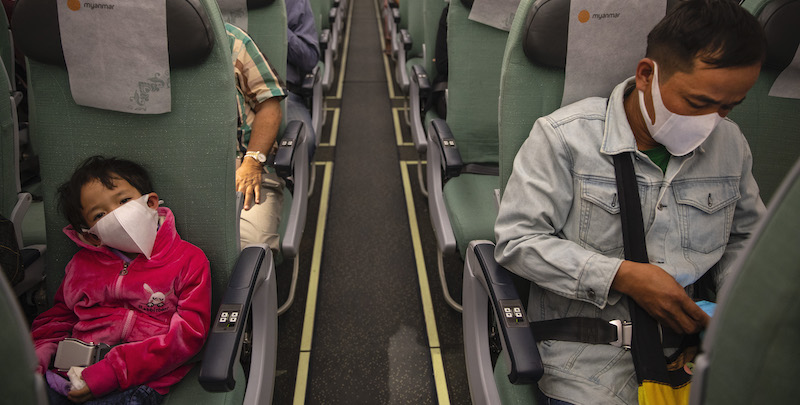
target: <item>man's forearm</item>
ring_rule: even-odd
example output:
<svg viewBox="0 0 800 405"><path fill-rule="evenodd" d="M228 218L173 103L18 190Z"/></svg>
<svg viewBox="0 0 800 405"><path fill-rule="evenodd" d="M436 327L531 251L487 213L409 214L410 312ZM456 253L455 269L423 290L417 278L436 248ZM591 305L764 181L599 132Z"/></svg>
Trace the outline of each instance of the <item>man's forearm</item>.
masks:
<svg viewBox="0 0 800 405"><path fill-rule="evenodd" d="M282 112L279 99L269 99L256 106L256 113L254 121L252 125L250 139L248 145L248 151L259 151L266 153L271 149L277 138L277 134L281 124Z"/></svg>

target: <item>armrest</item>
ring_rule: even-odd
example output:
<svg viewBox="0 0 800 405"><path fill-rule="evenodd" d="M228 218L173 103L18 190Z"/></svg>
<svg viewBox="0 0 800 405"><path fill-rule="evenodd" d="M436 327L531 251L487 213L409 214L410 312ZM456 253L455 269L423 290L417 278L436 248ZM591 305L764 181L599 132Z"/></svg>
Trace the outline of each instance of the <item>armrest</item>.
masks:
<svg viewBox="0 0 800 405"><path fill-rule="evenodd" d="M509 381L513 384L529 384L537 382L542 376L544 371L534 336L529 324L524 307L508 270L499 265L494 258L494 244L482 244L474 247L475 256L484 276L485 284L494 313L497 327L500 332L503 349L509 359L510 370L508 372Z"/></svg>
<svg viewBox="0 0 800 405"><path fill-rule="evenodd" d="M33 198L31 194L26 192L20 192L17 196L17 201L12 210L9 220L13 223L17 240L17 243L20 248L24 245L22 236L23 220L29 209L33 201Z"/></svg>
<svg viewBox="0 0 800 405"><path fill-rule="evenodd" d="M308 97L312 96L315 83L318 81L319 73L319 64L313 68L311 72L306 74L303 79L300 87L301 91L300 92L303 97Z"/></svg>
<svg viewBox="0 0 800 405"><path fill-rule="evenodd" d="M396 26L399 26L397 25L401 20L401 16L399 8L395 7L394 6L391 10L393 21L394 21Z"/></svg>
<svg viewBox="0 0 800 405"><path fill-rule="evenodd" d="M412 42L412 37L408 30L406 29L401 29L400 32L400 38L403 45L404 50L408 51L412 48L413 40Z"/></svg>
<svg viewBox="0 0 800 405"><path fill-rule="evenodd" d="M319 44L321 53L324 54L324 52L328 47L328 45L330 41L331 33L330 29L323 29L319 36Z"/></svg>
<svg viewBox="0 0 800 405"><path fill-rule="evenodd" d="M445 179L456 177L460 174L463 164L459 151L456 145L455 140L451 131L445 120L441 119L434 119L431 123L430 137L437 146L442 160L441 163L444 173Z"/></svg>
<svg viewBox="0 0 800 405"><path fill-rule="evenodd" d="M421 65L413 65L411 68L412 72L411 79L417 84L419 92L423 95L427 96L431 89L430 81L427 75L425 68ZM427 97L422 97L423 100Z"/></svg>
<svg viewBox="0 0 800 405"><path fill-rule="evenodd" d="M389 0L388 2L388 6L393 9L397 9L399 7L399 3L395 0Z"/></svg>
<svg viewBox="0 0 800 405"><path fill-rule="evenodd" d="M337 17L338 13L338 9L336 8L331 8L329 11L329 21L332 25L334 23Z"/></svg>
<svg viewBox="0 0 800 405"><path fill-rule="evenodd" d="M446 177L443 172L446 166L441 144L448 141L441 139L441 132L451 133L444 119L435 119L428 124L427 137L428 143L435 142L437 146L426 146L427 163L426 168L426 176L428 192L428 203L430 216L439 251L445 254L456 253L456 241L444 200L443 189ZM452 135L448 135L451 140Z"/></svg>
<svg viewBox="0 0 800 405"><path fill-rule="evenodd" d="M427 137L425 133L423 120L425 107L429 96L431 87L425 70L422 65L413 65L411 68L411 75L409 83L409 107L411 136L417 150L421 154L427 152Z"/></svg>
<svg viewBox="0 0 800 405"><path fill-rule="evenodd" d="M251 246L244 249L241 253L235 267L215 318L213 320L210 334L206 344L198 380L205 390L212 392L220 392L229 391L234 388L233 368L237 359L243 333L250 310L253 293L257 285L258 276L262 267L271 261L271 251L264 247ZM238 312L238 317L231 316L234 312Z"/></svg>
<svg viewBox="0 0 800 405"><path fill-rule="evenodd" d="M288 167L293 187L291 188L292 200L288 217L283 219L287 224L281 240L281 251L284 257L289 258L294 257L298 254L307 215L308 193L310 178L310 163L315 145L305 137L304 124L300 121L291 121L285 130L294 140L292 145L295 150Z"/></svg>
<svg viewBox="0 0 800 405"><path fill-rule="evenodd" d="M293 167L293 162L295 158L296 145L299 143L300 135L303 128L303 121L290 121L286 127L279 143L278 150L275 157L274 166L278 175L288 181L292 175Z"/></svg>

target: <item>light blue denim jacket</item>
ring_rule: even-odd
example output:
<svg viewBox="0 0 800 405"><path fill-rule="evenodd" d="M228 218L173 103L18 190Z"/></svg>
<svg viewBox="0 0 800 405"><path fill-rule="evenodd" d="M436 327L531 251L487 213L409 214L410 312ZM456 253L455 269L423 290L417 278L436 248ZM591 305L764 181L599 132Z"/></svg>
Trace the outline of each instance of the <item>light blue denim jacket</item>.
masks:
<svg viewBox="0 0 800 405"><path fill-rule="evenodd" d="M610 287L624 255L612 154L635 151L635 168L646 232L646 241L650 262L661 267L685 287L692 284L719 262L716 278L719 285L765 209L752 173L752 157L747 142L736 124L725 118L701 146L684 157L671 157L665 174L644 154L638 150L623 107L623 96L634 88L633 78L616 86L609 99L589 98L565 107L537 120L528 138L516 155L512 174L503 195L495 228L497 244L495 255L498 262L513 272L532 281L528 316L533 321L576 316L630 320L626 299ZM637 384L631 356L627 350L611 346L558 341L543 341L538 344L545 367L545 375L538 385L546 395L577 404L637 404Z"/></svg>

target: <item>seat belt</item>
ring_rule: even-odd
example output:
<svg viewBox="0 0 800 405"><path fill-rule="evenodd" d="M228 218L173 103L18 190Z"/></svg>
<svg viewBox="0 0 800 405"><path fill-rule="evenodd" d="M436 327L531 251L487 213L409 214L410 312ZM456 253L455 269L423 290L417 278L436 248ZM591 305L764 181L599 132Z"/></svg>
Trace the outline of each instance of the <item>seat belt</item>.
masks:
<svg viewBox="0 0 800 405"><path fill-rule="evenodd" d="M463 166L459 174L469 174L488 175L499 176L499 167L496 165L491 165L476 163L468 163Z"/></svg>
<svg viewBox="0 0 800 405"><path fill-rule="evenodd" d="M569 317L542 321L530 322L529 324L537 341L550 340L568 341L595 344L608 344L618 347L627 348L631 347L632 328L633 324L627 321L619 320L607 321L599 318L579 317ZM664 329L661 335L661 345L666 348L678 348L684 345L685 335L675 333L668 329Z"/></svg>
<svg viewBox="0 0 800 405"><path fill-rule="evenodd" d="M658 343L661 329L657 321L630 297L628 297L629 308L633 325L631 351L638 384L640 397L650 395L652 385L660 386L664 392L659 391L663 396L668 392L677 396L688 396L688 387L691 377L683 368L669 370L662 345ZM646 245L641 203L638 193L638 185L635 176L632 151L613 156L620 208L625 259L641 263L649 263ZM672 389L666 391L665 386ZM665 400L665 403L673 403Z"/></svg>

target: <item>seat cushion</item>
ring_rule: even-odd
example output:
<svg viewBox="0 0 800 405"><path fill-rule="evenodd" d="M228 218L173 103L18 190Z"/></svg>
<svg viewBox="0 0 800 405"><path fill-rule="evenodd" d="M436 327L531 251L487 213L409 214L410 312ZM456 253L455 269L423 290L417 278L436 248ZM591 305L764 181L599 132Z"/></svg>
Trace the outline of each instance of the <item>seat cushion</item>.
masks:
<svg viewBox="0 0 800 405"><path fill-rule="evenodd" d="M201 367L198 362L191 370L179 383L171 387L170 392L166 397L162 405L177 405L218 404L222 405L233 404L239 405L243 403L246 385L244 371L240 363L237 362L234 368L234 377L236 381L235 388L231 392L211 393L203 389L198 380L199 372Z"/></svg>
<svg viewBox="0 0 800 405"><path fill-rule="evenodd" d="M487 240L494 241L494 225L497 215L497 204L495 200L495 191L499 186L499 176L468 174L463 174L449 180L444 186L443 191L445 204L451 223L456 240L456 244L463 260L469 242L473 240Z"/></svg>
<svg viewBox="0 0 800 405"><path fill-rule="evenodd" d="M517 385L511 384L508 378L508 367L505 355L501 352L494 369L494 378L502 405L535 405L538 403L537 399L539 394L538 389L536 384L525 384Z"/></svg>

